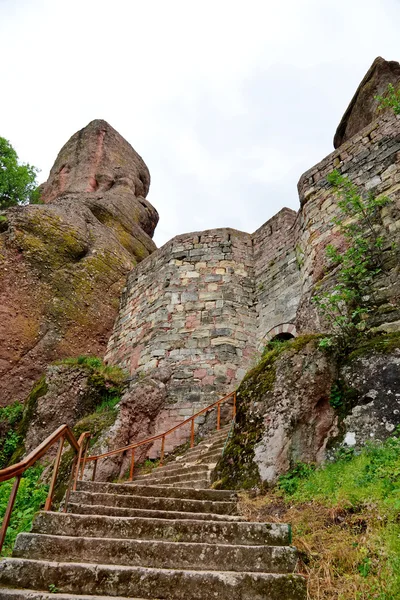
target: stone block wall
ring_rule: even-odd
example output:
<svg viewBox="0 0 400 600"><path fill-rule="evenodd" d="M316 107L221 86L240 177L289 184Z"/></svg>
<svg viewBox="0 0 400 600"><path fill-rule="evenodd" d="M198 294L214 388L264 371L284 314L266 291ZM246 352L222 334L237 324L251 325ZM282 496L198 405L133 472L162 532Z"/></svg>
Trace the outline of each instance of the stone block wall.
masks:
<svg viewBox="0 0 400 600"><path fill-rule="evenodd" d="M254 303L254 280L251 236L234 230L222 229L178 236L150 257L131 273L122 300L118 319L109 343L106 360L118 364L133 375L137 370L148 372L156 368L171 369L172 375L168 385L168 398L171 403L191 402L194 409L207 405L234 388L244 375L255 356L256 309Z"/></svg>
<svg viewBox="0 0 400 600"><path fill-rule="evenodd" d="M328 243L341 244L340 234L331 221L338 212L337 200L326 180L327 175L336 167L356 184L377 194L384 193L396 200L395 206L383 209L384 225L392 237L400 232L400 217L398 207L400 196L400 118L385 114L380 120L372 123L303 175L298 186L301 205L299 212L284 208L252 235L230 229L222 229L191 233L176 237L143 261L131 272L121 299L120 311L108 347L106 360L119 365L135 376L157 369L165 369L171 374L167 386L167 404L158 416L156 427L157 433L168 429L234 389L246 372L258 359L263 347L273 334L319 331L319 322L310 298L314 286L326 273L325 248ZM187 432L179 431L168 443L167 451L187 439ZM399 283L391 281L387 294L400 294Z"/></svg>
<svg viewBox="0 0 400 600"><path fill-rule="evenodd" d="M337 200L326 180L328 174L337 169L363 190L370 190L375 196L385 194L395 201L392 206L382 208L383 224L391 239L399 238L400 234L400 118L392 114L386 114L366 127L302 176L298 185L301 206L296 219L295 228L295 238L296 250L301 266L301 306L296 321L299 330L311 331L319 329L315 311L309 301L314 286L326 273L325 247L328 243L341 247L343 242L337 227L332 224L332 219L339 214ZM390 298L399 293L398 285L391 281L386 295Z"/></svg>
<svg viewBox="0 0 400 600"><path fill-rule="evenodd" d="M257 313L256 341L258 349L262 350L268 338L269 331L280 325L286 325L292 323L295 318L300 296L300 273L295 251L294 236L294 226L297 214L292 209L284 208L255 232L252 236L254 261L255 289L255 298ZM289 327L284 329L289 332Z"/></svg>

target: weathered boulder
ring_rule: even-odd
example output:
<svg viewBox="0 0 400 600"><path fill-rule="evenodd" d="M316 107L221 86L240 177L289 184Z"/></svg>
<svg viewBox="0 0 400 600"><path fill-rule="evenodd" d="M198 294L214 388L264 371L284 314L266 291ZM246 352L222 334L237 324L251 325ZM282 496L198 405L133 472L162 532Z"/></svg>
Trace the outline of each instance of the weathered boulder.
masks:
<svg viewBox="0 0 400 600"><path fill-rule="evenodd" d="M105 429L92 449L90 454L100 454L148 438L155 434L156 418L164 407L167 401L167 392L166 383L172 375L169 371L160 369L158 372L154 371L151 376L132 381L122 397L118 407L118 417L110 427ZM110 480L126 475L130 468L131 452L129 451L98 461L96 473L96 479L101 481ZM140 463L144 461L153 445L145 445L135 451L135 464ZM90 478L90 464L86 476ZM160 441L153 444L159 447Z"/></svg>
<svg viewBox="0 0 400 600"><path fill-rule="evenodd" d="M339 372L342 390L344 414L339 428L340 432L338 437L330 444L333 451L341 447L353 448L357 451L368 441L382 441L392 434L400 423L400 347L400 334L395 334L376 338L376 346L371 342L364 347L350 355L349 359Z"/></svg>
<svg viewBox="0 0 400 600"><path fill-rule="evenodd" d="M358 450L369 441L384 441L400 424L400 336L398 332L387 334L378 333L374 338L368 337L338 365L334 356L319 348L317 336L305 336L298 338L288 346L272 350L266 354L258 365L248 373L238 390L238 415L233 437L217 469L215 477L220 487L254 487L264 484L274 484L279 476L295 466L298 462L319 464L334 457L338 451Z"/></svg>
<svg viewBox="0 0 400 600"><path fill-rule="evenodd" d="M127 274L135 264L153 252L156 247L151 238L158 220L158 213L145 198L149 187L150 176L144 162L128 143L106 122L97 120L73 136L62 149L51 171L48 182L42 186L42 198L45 204L15 207L4 212L6 220L1 223L0 240L0 405L26 397L32 385L49 363L59 358L84 354L103 355L118 308L119 296Z"/></svg>
<svg viewBox="0 0 400 600"><path fill-rule="evenodd" d="M396 86L400 83L400 64L395 61L387 61L381 57L377 57L374 61L359 85L355 93L339 124L334 137L334 147L337 148L365 127L372 121L378 117L378 103L376 96L381 95L385 92L389 83L391 83Z"/></svg>

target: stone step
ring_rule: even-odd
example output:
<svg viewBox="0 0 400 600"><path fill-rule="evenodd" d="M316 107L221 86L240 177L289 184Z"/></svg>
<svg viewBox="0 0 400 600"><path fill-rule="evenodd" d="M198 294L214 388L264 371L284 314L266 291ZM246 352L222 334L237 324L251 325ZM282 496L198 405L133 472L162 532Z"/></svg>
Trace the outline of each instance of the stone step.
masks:
<svg viewBox="0 0 400 600"><path fill-rule="evenodd" d="M6 589L0 587L0 598L3 600L109 600L110 596L87 595L63 594L30 590ZM136 598L117 597L113 596L113 600L145 600Z"/></svg>
<svg viewBox="0 0 400 600"><path fill-rule="evenodd" d="M180 487L171 489L158 486L153 486L126 484L118 484L102 482L90 482L78 481L77 491L83 492L107 494L145 496L151 497L170 498L197 500L209 500L219 502L229 502L237 500L237 493L230 490L219 490L203 489L199 490Z"/></svg>
<svg viewBox="0 0 400 600"><path fill-rule="evenodd" d="M182 486L187 489L200 490L206 490L210 488L210 481L207 479L196 479L189 481L180 481L177 483L166 483L162 482L158 484L162 487L173 488L179 488Z"/></svg>
<svg viewBox="0 0 400 600"><path fill-rule="evenodd" d="M77 504L70 502L68 506L68 510L70 514L115 516L126 517L139 517L153 519L166 519L171 520L180 519L203 520L223 522L238 522L245 521L244 516L209 513L182 512L135 508L129 508L101 505L94 505Z"/></svg>
<svg viewBox="0 0 400 600"><path fill-rule="evenodd" d="M162 511L195 512L237 515L237 502L187 499L172 497L163 497L157 496L153 497L130 494L94 493L81 491L71 492L70 501L75 504L113 506L127 508L135 508L150 509ZM165 490L170 490L177 491L171 488L159 488ZM134 487L131 486L131 493Z"/></svg>
<svg viewBox="0 0 400 600"><path fill-rule="evenodd" d="M154 478L161 479L165 477L171 477L175 476L175 472L179 476L186 474L190 475L193 474L207 474L209 471L207 465L195 465L186 467L181 464L177 464L173 463L173 468L168 468L167 466L154 469L151 473L144 475L138 475L134 477L134 482L139 481L146 481Z"/></svg>
<svg viewBox="0 0 400 600"><path fill-rule="evenodd" d="M50 585L56 584L60 593L88 595L154 598L167 598L171 600L244 600L306 600L306 587L304 578L298 575L288 574L219 572L135 567L116 565L69 563L31 560L33 559L7 558L0 563L0 585L11 587L19 586L27 589L48 590Z"/></svg>
<svg viewBox="0 0 400 600"><path fill-rule="evenodd" d="M192 462L199 464L204 464L213 465L219 461L222 455L222 451L216 451L218 452L214 452L201 455L188 459L188 462L185 464L190 464Z"/></svg>
<svg viewBox="0 0 400 600"><path fill-rule="evenodd" d="M246 545L250 546L255 545L285 546L291 544L291 530L287 524L239 522L187 519L179 517L174 520L157 518L124 517L99 515L86 515L51 512L40 512L33 522L32 532L56 536L74 536L106 538L178 541L196 543Z"/></svg>
<svg viewBox="0 0 400 600"><path fill-rule="evenodd" d="M222 451L224 447L225 443L222 441L206 444L203 446L198 446L193 448L189 450L183 455L178 459L181 461L197 455L202 455L218 451Z"/></svg>
<svg viewBox="0 0 400 600"><path fill-rule="evenodd" d="M181 542L178 538L174 541L154 540L59 536L33 533L21 533L17 537L13 552L13 557L40 560L64 561L75 562L171 569L248 572L289 573L293 572L297 562L296 549L286 546L257 546L216 544Z"/></svg>

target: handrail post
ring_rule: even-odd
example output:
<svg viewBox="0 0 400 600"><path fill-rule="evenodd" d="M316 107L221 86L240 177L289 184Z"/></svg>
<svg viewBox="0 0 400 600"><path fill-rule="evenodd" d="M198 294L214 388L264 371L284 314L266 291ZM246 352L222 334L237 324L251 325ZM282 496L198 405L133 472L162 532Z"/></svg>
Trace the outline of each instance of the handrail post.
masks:
<svg viewBox="0 0 400 600"><path fill-rule="evenodd" d="M64 442L65 440L65 436L61 436L57 453L53 469L53 472L50 485L48 495L45 504L44 510L48 512L51 508L52 501L54 490L55 485L58 473L59 466L61 458Z"/></svg>
<svg viewBox="0 0 400 600"><path fill-rule="evenodd" d="M135 464L135 448L132 448L131 460L130 471L130 476L129 481L132 481L133 479L134 470Z"/></svg>
<svg viewBox="0 0 400 600"><path fill-rule="evenodd" d="M82 443L79 448L78 458L77 460L75 474L74 482L73 491L76 491L77 487L77 482L79 478L79 470L80 470L82 454L83 450L83 440Z"/></svg>
<svg viewBox="0 0 400 600"><path fill-rule="evenodd" d="M159 466L162 466L164 457L165 443L165 434L162 438L161 450L160 457L160 461Z"/></svg>
<svg viewBox="0 0 400 600"><path fill-rule="evenodd" d="M0 533L0 552L1 552L5 539L7 530L10 520L16 497L20 482L21 478L21 475L17 475L15 480L10 496L5 515L3 521Z"/></svg>
<svg viewBox="0 0 400 600"><path fill-rule="evenodd" d="M65 497L63 512L67 514L68 508L68 506L71 490L73 483L74 475L76 467L77 457L77 455L75 455L69 479L69 481Z"/></svg>
<svg viewBox="0 0 400 600"><path fill-rule="evenodd" d="M95 479L97 467L98 460L96 459L94 462L92 476L92 481L95 481Z"/></svg>
<svg viewBox="0 0 400 600"><path fill-rule="evenodd" d="M221 405L222 404L218 403L217 408L217 430L220 430L220 426L221 412Z"/></svg>
<svg viewBox="0 0 400 600"><path fill-rule="evenodd" d="M236 404L237 400L236 395L236 391L234 391L233 396L233 413L232 418L235 419L236 415Z"/></svg>
<svg viewBox="0 0 400 600"><path fill-rule="evenodd" d="M191 423L191 435L190 444L190 448L193 448L194 446L194 441L195 427L195 423L194 418L192 418Z"/></svg>
<svg viewBox="0 0 400 600"><path fill-rule="evenodd" d="M88 452L90 438L87 438L87 439L83 441L82 445L84 448L83 452L82 465L81 469L80 480L83 480L84 472L86 464L87 450Z"/></svg>

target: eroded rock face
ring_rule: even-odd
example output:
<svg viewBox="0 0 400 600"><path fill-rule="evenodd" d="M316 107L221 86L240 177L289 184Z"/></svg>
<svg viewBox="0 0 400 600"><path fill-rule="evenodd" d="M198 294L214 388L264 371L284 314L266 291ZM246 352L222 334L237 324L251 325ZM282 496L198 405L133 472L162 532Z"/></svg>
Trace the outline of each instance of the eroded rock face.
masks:
<svg viewBox="0 0 400 600"><path fill-rule="evenodd" d="M377 57L374 61L364 77L343 116L338 127L334 137L334 147L337 148L379 116L378 113L378 101L374 98L385 93L389 82L396 86L400 83L400 64L395 61L386 61L381 57Z"/></svg>
<svg viewBox="0 0 400 600"><path fill-rule="evenodd" d="M400 335L395 334L378 334L376 338L366 338L365 344L354 351L338 366L334 357L318 347L318 338L299 338L279 355L263 361L248 374L239 388L237 421L233 438L217 468L216 479L220 481L220 487L254 487L262 484L274 484L279 476L295 466L299 462L319 464L336 456L339 450L352 448L358 452L368 441L383 441L392 434L400 424Z"/></svg>
<svg viewBox="0 0 400 600"><path fill-rule="evenodd" d="M62 149L51 171L48 182L42 186L42 198L45 204L11 208L4 212L8 222L1 224L0 245L0 405L26 397L33 383L54 359L81 354L94 354L102 356L118 309L119 296L127 274L135 265L157 248L151 238L158 220L157 212L146 199L150 178L146 165L129 144L107 122L96 120L73 136Z"/></svg>
<svg viewBox="0 0 400 600"><path fill-rule="evenodd" d="M157 373L155 370L152 375L132 382L124 394L118 406L118 415L115 423L105 430L91 451L92 455L107 452L150 437L155 434L156 418L164 407L167 401L167 391L166 384L171 376L171 371L160 369ZM97 461L96 479L100 481L110 480L124 475L130 469L131 451ZM140 463L144 461L152 445L146 445L135 451L135 464ZM90 478L90 465L85 477ZM159 447L160 443L156 441L153 445Z"/></svg>
<svg viewBox="0 0 400 600"><path fill-rule="evenodd" d="M333 447L347 446L359 450L368 441L382 441L392 434L400 423L400 348L388 354L377 354L373 352L357 358L343 367L340 374L347 387L354 392L357 397L356 405L350 409L344 420L341 435L338 441Z"/></svg>
<svg viewBox="0 0 400 600"><path fill-rule="evenodd" d="M299 352L288 352L285 357L277 361L275 383L272 391L265 396L263 404L263 415L266 426L260 440L254 447L254 459L263 482L274 483L279 475L287 470L297 462L321 462L325 457L326 444L337 427L337 417L329 401L331 387L335 374L335 367L330 362L326 354L312 342Z"/></svg>

